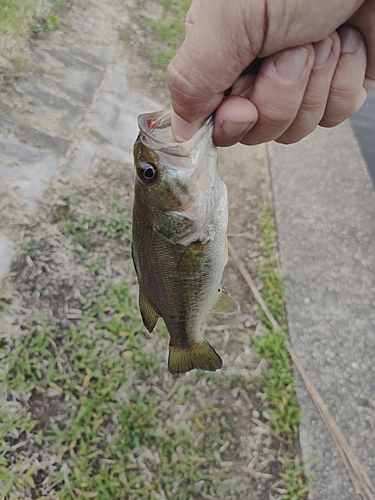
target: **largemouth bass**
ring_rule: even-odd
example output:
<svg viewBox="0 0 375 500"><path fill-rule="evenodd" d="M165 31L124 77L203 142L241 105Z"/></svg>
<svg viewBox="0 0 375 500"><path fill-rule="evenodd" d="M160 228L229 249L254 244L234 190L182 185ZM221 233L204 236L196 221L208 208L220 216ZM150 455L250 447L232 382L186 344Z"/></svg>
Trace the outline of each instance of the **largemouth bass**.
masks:
<svg viewBox="0 0 375 500"><path fill-rule="evenodd" d="M201 325L208 312L234 313L239 310L238 304L221 285L222 274L228 258L226 239L228 217L227 188L219 176L217 165L217 151L212 142L213 119L209 118L188 142L175 143L171 134L169 111L140 115L138 120L140 132L134 146L135 174L135 193L133 211L133 230L132 253L139 284L139 305L144 325L152 333L159 317L163 318L170 336L168 367L171 373L186 372L194 368L214 371L222 367L222 360L215 350L204 338Z"/></svg>

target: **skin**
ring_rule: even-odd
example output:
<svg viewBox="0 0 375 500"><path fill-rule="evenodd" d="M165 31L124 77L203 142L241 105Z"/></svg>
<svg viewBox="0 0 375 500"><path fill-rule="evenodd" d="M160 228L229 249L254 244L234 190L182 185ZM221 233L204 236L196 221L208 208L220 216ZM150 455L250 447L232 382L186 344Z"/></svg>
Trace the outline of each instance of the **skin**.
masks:
<svg viewBox="0 0 375 500"><path fill-rule="evenodd" d="M215 111L214 143L219 146L229 146L239 142L249 145L275 140L286 144L296 142L310 133L318 126L333 127L357 112L364 102L369 91L375 89L375 0L239 0L235 0L228 6L227 0L193 0L186 22L186 39L167 69L167 80L172 100L172 130L177 142L189 139L205 118ZM230 96L223 97L227 90L231 89Z"/></svg>

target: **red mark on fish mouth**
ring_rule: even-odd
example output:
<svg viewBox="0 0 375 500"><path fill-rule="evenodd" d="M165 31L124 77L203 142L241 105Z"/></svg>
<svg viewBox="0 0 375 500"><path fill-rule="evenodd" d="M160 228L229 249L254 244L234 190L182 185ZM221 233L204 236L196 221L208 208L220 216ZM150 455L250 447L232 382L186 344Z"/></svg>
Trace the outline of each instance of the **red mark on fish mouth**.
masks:
<svg viewBox="0 0 375 500"><path fill-rule="evenodd" d="M152 131L156 126L157 124L154 118L149 116L149 117L146 118L146 125L148 129Z"/></svg>

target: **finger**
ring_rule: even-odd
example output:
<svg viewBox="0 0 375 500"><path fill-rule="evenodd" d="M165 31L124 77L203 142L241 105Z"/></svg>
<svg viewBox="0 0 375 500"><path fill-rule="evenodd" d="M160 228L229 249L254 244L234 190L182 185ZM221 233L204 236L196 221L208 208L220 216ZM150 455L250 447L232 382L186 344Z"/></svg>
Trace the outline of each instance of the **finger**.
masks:
<svg viewBox="0 0 375 500"><path fill-rule="evenodd" d="M332 81L326 108L322 119L320 125L324 127L332 127L339 124L357 112L363 104L367 97L367 93L363 87L366 68L366 49L364 39L357 29L349 26L343 26L338 31L341 43L341 52Z"/></svg>
<svg viewBox="0 0 375 500"><path fill-rule="evenodd" d="M375 90L375 79L370 78L366 77L364 83L364 88L368 93L374 90Z"/></svg>
<svg viewBox="0 0 375 500"><path fill-rule="evenodd" d="M312 44L307 44L297 48L283 51L264 60L256 79L252 92L249 97L258 110L259 117L257 123L241 140L242 144L252 145L270 141L280 136L287 130L294 120L300 107L309 78L314 59L314 50Z"/></svg>
<svg viewBox="0 0 375 500"><path fill-rule="evenodd" d="M291 125L276 141L280 143L287 144L293 143L298 141L313 131L318 125L324 114L332 80L340 54L340 38L335 31L333 34L320 42L313 44L315 55L314 64L310 74L309 81L300 107L296 117Z"/></svg>
<svg viewBox="0 0 375 500"><path fill-rule="evenodd" d="M233 145L240 141L249 131L255 124L258 118L258 113L257 109L252 102L247 99L240 96L233 96L231 95L223 100L215 114L215 123L213 137L215 145L223 147Z"/></svg>
<svg viewBox="0 0 375 500"><path fill-rule="evenodd" d="M254 126L258 118L258 113L256 108L247 97L250 93L255 82L256 74L247 74L239 77L232 87L230 95L224 99L215 112L215 123L213 137L215 145L223 147L233 145L240 141L245 134Z"/></svg>
<svg viewBox="0 0 375 500"><path fill-rule="evenodd" d="M368 92L375 89L375 28L374 30L375 22L375 0L366 0L361 7L348 22L348 24L352 25L358 29L362 34L365 40L367 49L367 61L366 76L364 86Z"/></svg>

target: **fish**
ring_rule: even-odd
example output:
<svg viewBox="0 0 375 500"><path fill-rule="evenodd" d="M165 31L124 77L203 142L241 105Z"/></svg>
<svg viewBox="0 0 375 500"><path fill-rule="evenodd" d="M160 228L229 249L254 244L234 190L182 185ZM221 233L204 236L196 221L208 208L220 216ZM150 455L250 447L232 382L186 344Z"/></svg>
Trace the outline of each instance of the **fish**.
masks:
<svg viewBox="0 0 375 500"><path fill-rule="evenodd" d="M159 111L138 116L139 134L134 145L134 156L135 172L132 235L132 255L139 286L139 305L143 323L149 332L153 331L159 318L163 318L170 337L168 361L168 368L171 373L182 373L195 369L214 371L222 367L222 358L204 337L202 330L202 323L208 312L233 314L239 310L239 305L221 284L223 272L228 259L227 241L228 207L227 189L218 172L217 150L212 141L213 117L208 118L190 140L182 143L175 142L172 136L170 110Z"/></svg>

